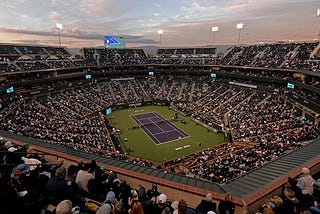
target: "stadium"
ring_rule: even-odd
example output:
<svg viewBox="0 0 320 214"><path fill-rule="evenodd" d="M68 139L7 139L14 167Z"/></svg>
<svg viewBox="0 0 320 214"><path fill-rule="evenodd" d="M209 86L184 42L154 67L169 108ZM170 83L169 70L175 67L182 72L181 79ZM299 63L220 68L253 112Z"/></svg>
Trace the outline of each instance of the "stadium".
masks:
<svg viewBox="0 0 320 214"><path fill-rule="evenodd" d="M159 45L153 55L142 48L130 48L125 45L125 36L104 36L104 47L82 47L78 55L66 46L32 44L0 43L0 92L1 180L2 192L0 213L59 213L67 200L72 203L73 213L134 213L135 206L141 206L144 213L174 213L174 203L179 213L296 213L319 213L320 177L320 41L282 41L232 45L219 53L216 45L185 47L164 47L161 43L161 31ZM83 172L88 179L85 185L79 181L79 172ZM200 206L202 201L210 208ZM222 207L226 202L230 208ZM108 207L113 211L102 211ZM111 201L110 191L114 195Z"/></svg>

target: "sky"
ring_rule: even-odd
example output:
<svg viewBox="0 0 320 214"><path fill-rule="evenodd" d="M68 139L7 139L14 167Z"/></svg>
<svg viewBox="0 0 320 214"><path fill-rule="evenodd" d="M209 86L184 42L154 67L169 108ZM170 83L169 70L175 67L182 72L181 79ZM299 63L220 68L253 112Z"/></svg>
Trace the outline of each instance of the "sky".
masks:
<svg viewBox="0 0 320 214"><path fill-rule="evenodd" d="M317 10L320 6L320 0L0 0L0 43L16 43L42 45L59 45L58 31L55 27L57 23L61 23L63 28L60 32L62 45L71 48L94 47L103 46L103 39L105 35L121 36L125 38L126 47L153 46L160 46L158 29L164 30L161 36L161 47L180 47L216 45L249 44L265 41L307 41L316 40L320 29L320 17L317 17ZM239 31L235 28L238 23L244 23L244 28ZM212 32L212 27L218 27L218 32Z"/></svg>

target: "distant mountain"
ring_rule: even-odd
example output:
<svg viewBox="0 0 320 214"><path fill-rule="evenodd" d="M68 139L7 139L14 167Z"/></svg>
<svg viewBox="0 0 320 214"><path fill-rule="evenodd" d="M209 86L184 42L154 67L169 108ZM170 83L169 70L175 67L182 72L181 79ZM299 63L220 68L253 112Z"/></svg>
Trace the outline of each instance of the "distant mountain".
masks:
<svg viewBox="0 0 320 214"><path fill-rule="evenodd" d="M73 54L78 55L80 54L80 50L83 48L69 48L72 52Z"/></svg>
<svg viewBox="0 0 320 214"><path fill-rule="evenodd" d="M149 56L150 55L154 55L156 54L158 49L159 49L159 46L141 46L139 47L134 47L137 48L143 48ZM222 53L227 49L233 45L218 45L216 46L217 50L217 53ZM163 48L184 48L182 47L160 47ZM203 48L209 47L211 46L203 46Z"/></svg>
<svg viewBox="0 0 320 214"><path fill-rule="evenodd" d="M155 55L157 52L159 48L159 46L140 46L138 47L129 47L132 48L140 48L144 49L147 54L150 55ZM218 45L216 46L217 50L217 53L222 53L227 49L233 45ZM74 54L79 55L82 48L70 48L70 49ZM184 48L182 47L160 47L163 48ZM203 48L207 47L211 47L209 46L203 46ZM95 47L98 48L104 48L102 47Z"/></svg>
<svg viewBox="0 0 320 214"><path fill-rule="evenodd" d="M217 50L217 53L223 53L229 48L233 46L231 45L218 45L216 46Z"/></svg>
<svg viewBox="0 0 320 214"><path fill-rule="evenodd" d="M143 48L148 55L155 55L156 54L159 47L160 46L141 46L136 48Z"/></svg>

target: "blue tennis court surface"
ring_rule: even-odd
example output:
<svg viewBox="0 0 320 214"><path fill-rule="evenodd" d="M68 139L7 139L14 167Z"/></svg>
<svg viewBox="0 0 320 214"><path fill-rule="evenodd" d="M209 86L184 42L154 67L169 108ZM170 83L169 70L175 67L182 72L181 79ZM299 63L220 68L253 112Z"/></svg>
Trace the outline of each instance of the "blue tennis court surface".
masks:
<svg viewBox="0 0 320 214"><path fill-rule="evenodd" d="M131 116L134 120L152 140L155 144L160 144L188 137L189 135L184 132L169 121L162 117L162 116L155 112L149 112L151 113L140 114Z"/></svg>

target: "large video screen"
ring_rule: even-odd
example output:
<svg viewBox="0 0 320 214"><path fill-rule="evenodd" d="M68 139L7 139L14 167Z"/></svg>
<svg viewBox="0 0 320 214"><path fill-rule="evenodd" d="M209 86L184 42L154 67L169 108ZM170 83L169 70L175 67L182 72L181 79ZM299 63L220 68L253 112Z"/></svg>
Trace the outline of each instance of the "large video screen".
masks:
<svg viewBox="0 0 320 214"><path fill-rule="evenodd" d="M295 85L291 83L287 83L287 88L294 89Z"/></svg>
<svg viewBox="0 0 320 214"><path fill-rule="evenodd" d="M106 115L108 115L112 113L112 108L107 108L106 111Z"/></svg>
<svg viewBox="0 0 320 214"><path fill-rule="evenodd" d="M8 93L13 93L14 91L14 87L11 87L7 89L6 92L6 93L10 94Z"/></svg>
<svg viewBox="0 0 320 214"><path fill-rule="evenodd" d="M105 36L104 41L105 48L125 48L125 41L123 37L117 36Z"/></svg>

